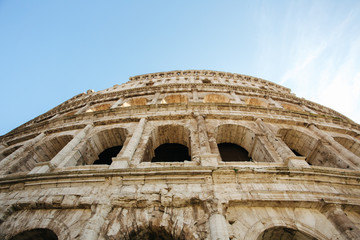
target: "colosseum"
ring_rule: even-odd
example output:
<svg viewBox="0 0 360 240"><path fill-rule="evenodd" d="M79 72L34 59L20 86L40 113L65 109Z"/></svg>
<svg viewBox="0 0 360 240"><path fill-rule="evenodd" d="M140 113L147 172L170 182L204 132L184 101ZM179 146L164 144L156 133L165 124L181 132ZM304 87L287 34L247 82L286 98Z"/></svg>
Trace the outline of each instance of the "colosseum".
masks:
<svg viewBox="0 0 360 240"><path fill-rule="evenodd" d="M239 74L202 70L162 72L131 77L128 82L97 92L91 90L75 96L56 107L0 137L0 239L9 240L79 240L152 239L171 240L194 239L229 240L301 240L360 239L360 125L331 109L296 96L287 88L259 78Z"/></svg>

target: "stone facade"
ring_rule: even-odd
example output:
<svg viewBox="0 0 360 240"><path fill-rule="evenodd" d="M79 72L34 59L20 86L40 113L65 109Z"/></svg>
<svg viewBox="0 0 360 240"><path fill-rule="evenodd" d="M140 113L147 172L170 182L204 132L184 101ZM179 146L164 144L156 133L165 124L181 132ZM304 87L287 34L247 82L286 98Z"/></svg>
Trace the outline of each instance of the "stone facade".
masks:
<svg viewBox="0 0 360 240"><path fill-rule="evenodd" d="M192 70L164 72L131 77L127 83L96 92L90 90L74 97L44 114L0 137L0 239L10 240L29 239L93 240L126 239L196 239L221 240L225 239L250 240L281 239L360 239L360 126L344 116L331 109L295 96L289 89L265 80L248 76L214 71L201 71ZM109 164L96 164L101 153L115 146L121 146L121 151L111 157ZM176 150L186 149L189 159L175 160L176 154L160 156L161 147ZM235 160L237 152L246 152L247 160Z"/></svg>

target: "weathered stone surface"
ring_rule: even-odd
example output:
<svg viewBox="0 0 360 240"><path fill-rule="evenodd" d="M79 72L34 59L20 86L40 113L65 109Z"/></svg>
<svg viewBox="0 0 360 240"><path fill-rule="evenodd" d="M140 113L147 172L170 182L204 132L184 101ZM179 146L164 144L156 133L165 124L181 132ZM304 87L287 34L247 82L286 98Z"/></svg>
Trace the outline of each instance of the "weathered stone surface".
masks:
<svg viewBox="0 0 360 240"><path fill-rule="evenodd" d="M77 240L84 239L196 239L217 240L221 239L254 240L283 239L356 239L360 237L360 126L339 113L318 104L297 97L286 88L265 80L243 75L205 70L190 70L149 74L131 77L129 82L99 92L89 91L78 95L5 135L0 137L0 239L42 237ZM237 144L247 155L244 161L223 161L222 154L236 154L233 149L224 150L217 146L221 143ZM117 154L109 156L110 164L94 164L103 151L114 147L120 147ZM166 161L156 161L162 153ZM169 143L163 153L159 147ZM191 156L186 159L177 156Z"/></svg>

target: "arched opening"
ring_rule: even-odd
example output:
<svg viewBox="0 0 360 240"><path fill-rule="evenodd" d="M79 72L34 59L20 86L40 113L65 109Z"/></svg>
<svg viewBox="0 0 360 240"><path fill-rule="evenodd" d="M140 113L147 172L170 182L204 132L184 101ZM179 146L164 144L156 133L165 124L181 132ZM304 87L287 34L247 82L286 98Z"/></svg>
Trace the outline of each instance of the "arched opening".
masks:
<svg viewBox="0 0 360 240"><path fill-rule="evenodd" d="M280 240L278 239L285 240L318 240L317 238L313 237L308 234L301 231L285 227L273 227L264 231L257 239L258 240Z"/></svg>
<svg viewBox="0 0 360 240"><path fill-rule="evenodd" d="M79 159L77 159L77 165L105 164L111 164L112 158L116 156L120 151L126 139L127 134L127 130L123 128L113 128L97 132L89 137L85 142L79 149L80 154L79 155Z"/></svg>
<svg viewBox="0 0 360 240"><path fill-rule="evenodd" d="M143 158L143 162L182 162L185 160L191 160L190 135L190 131L183 126L179 125L164 125L155 128L151 133L148 141L146 147L145 153ZM177 156L175 155L180 154Z"/></svg>
<svg viewBox="0 0 360 240"><path fill-rule="evenodd" d="M321 140L316 139L310 135L300 131L292 129L282 129L278 132L281 138L285 143L294 153L296 155L305 157L307 162L311 165L320 166L336 167L345 168L350 168L342 159L338 154L330 150L327 145L322 143Z"/></svg>
<svg viewBox="0 0 360 240"><path fill-rule="evenodd" d="M138 106L145 105L147 104L147 99L145 98L135 98L131 99L123 103L121 106L122 107Z"/></svg>
<svg viewBox="0 0 360 240"><path fill-rule="evenodd" d="M261 141L261 139L255 139L257 138L254 132L248 128L240 125L230 124L225 124L219 126L215 131L215 135L216 143L220 146L219 151L221 156L222 147L232 150L228 152L234 152L239 155L241 151L242 153L241 157L245 155L244 149L246 151L248 156L246 161L253 160L256 162L274 162L273 158L266 147ZM240 146L243 150L238 149ZM226 145L219 145L225 143ZM227 144L234 144L234 145L230 145ZM237 145L238 147L233 147Z"/></svg>
<svg viewBox="0 0 360 240"><path fill-rule="evenodd" d="M229 103L230 101L231 100L227 97L223 95L217 94L209 94L205 96L203 101L205 102L203 103Z"/></svg>
<svg viewBox="0 0 360 240"><path fill-rule="evenodd" d="M177 103L188 103L188 100L187 96L183 95L178 94L174 95L170 95L165 97L161 102L162 104Z"/></svg>
<svg viewBox="0 0 360 240"><path fill-rule="evenodd" d="M344 147L359 157L360 157L360 143L357 142L348 138L342 137L334 137L335 140Z"/></svg>
<svg viewBox="0 0 360 240"><path fill-rule="evenodd" d="M109 165L111 165L112 161L112 158L117 156L120 151L121 151L122 147L123 146L113 146L115 147L111 147L107 149L106 149L97 156L100 157L96 160L95 160L93 164L96 165L104 164Z"/></svg>
<svg viewBox="0 0 360 240"><path fill-rule="evenodd" d="M11 238L9 239L12 240L54 240L58 240L58 238L56 234L52 231L48 229L44 229L40 228L38 229L34 229L25 231L18 234Z"/></svg>
<svg viewBox="0 0 360 240"><path fill-rule="evenodd" d="M8 156L14 152L23 145L17 145L19 146L15 146L4 150L0 155L0 161Z"/></svg>
<svg viewBox="0 0 360 240"><path fill-rule="evenodd" d="M132 231L125 239L134 240L185 240L185 237L181 236L182 237L175 237L164 229L162 228L158 228L151 227L147 228L143 228L136 231Z"/></svg>
<svg viewBox="0 0 360 240"><path fill-rule="evenodd" d="M290 149L295 155L301 157L305 157L299 153L295 150L294 149Z"/></svg>
<svg viewBox="0 0 360 240"><path fill-rule="evenodd" d="M102 111L110 109L111 105L112 104L101 104L103 105L99 105L92 107L91 108L86 110L86 112L93 112Z"/></svg>
<svg viewBox="0 0 360 240"><path fill-rule="evenodd" d="M190 161L190 157L188 147L185 146L181 144L173 143L166 143L161 145L155 149L155 155L152 159L151 162L184 162L185 160Z"/></svg>
<svg viewBox="0 0 360 240"><path fill-rule="evenodd" d="M34 168L37 163L50 161L59 152L67 145L67 143L71 141L73 137L72 135L63 135L61 136L54 137L48 140L43 141L42 144L36 145L29 149L25 157L21 158L17 164L13 165L8 173L25 172L29 171Z"/></svg>
<svg viewBox="0 0 360 240"><path fill-rule="evenodd" d="M234 161L238 162L245 161L251 161L251 158L248 156L249 154L247 150L243 148L236 144L230 143L221 143L217 145L223 162L230 162Z"/></svg>

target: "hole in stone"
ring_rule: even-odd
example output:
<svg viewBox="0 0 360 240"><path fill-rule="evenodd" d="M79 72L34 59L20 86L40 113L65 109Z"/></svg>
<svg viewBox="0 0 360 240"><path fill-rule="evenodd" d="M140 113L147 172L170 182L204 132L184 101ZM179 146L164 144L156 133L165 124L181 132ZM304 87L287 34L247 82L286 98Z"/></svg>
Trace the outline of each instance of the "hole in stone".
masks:
<svg viewBox="0 0 360 240"><path fill-rule="evenodd" d="M112 158L117 156L120 151L121 151L122 147L123 146L116 146L114 147L113 147L106 149L98 155L100 157L92 164L96 165L101 164L105 164L110 165L112 162Z"/></svg>
<svg viewBox="0 0 360 240"><path fill-rule="evenodd" d="M222 161L226 162L239 161L251 161L251 158L247 155L249 155L248 151L236 144L230 143L221 143L217 145L222 159Z"/></svg>
<svg viewBox="0 0 360 240"><path fill-rule="evenodd" d="M297 156L304 157L302 155L295 150L293 149L290 150Z"/></svg>
<svg viewBox="0 0 360 240"><path fill-rule="evenodd" d="M257 240L268 240L289 239L293 240L297 239L306 240L318 240L318 239L301 231L289 228L283 227L274 227L266 230L259 236L258 236Z"/></svg>
<svg viewBox="0 0 360 240"><path fill-rule="evenodd" d="M184 162L185 160L190 161L190 157L188 152L188 147L185 146L181 144L173 143L166 143L159 146L159 147L155 149L155 155L152 159L151 162Z"/></svg>
<svg viewBox="0 0 360 240"><path fill-rule="evenodd" d="M40 229L34 229L25 231L18 234L11 238L10 240L35 240L33 239L40 240L58 240L58 238L56 234L52 231L48 229L42 229L38 228Z"/></svg>
<svg viewBox="0 0 360 240"><path fill-rule="evenodd" d="M149 228L143 228L136 231L132 231L126 239L133 240L184 240L185 238L184 236L176 237L166 231L165 229L161 228L151 227L147 227Z"/></svg>

